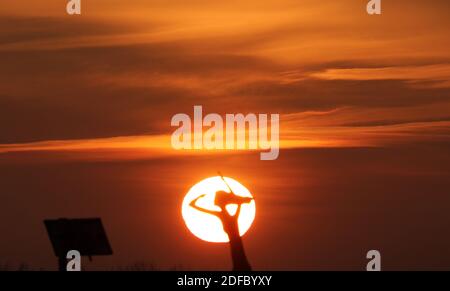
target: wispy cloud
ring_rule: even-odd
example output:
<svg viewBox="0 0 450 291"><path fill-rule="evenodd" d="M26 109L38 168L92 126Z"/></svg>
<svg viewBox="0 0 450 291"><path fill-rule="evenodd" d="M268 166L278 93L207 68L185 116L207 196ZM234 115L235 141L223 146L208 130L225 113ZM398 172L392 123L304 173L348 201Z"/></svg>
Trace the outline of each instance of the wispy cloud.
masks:
<svg viewBox="0 0 450 291"><path fill-rule="evenodd" d="M194 105L202 104L207 112L264 112L281 113L284 118L284 146L364 145L389 143L397 138L402 140L431 139L421 133L426 129L438 139L444 137L437 129L449 120L450 87L449 40L447 36L450 22L446 16L447 1L438 1L432 6L420 1L399 1L385 4L385 13L382 18L369 17L359 1L243 1L214 2L202 0L187 2L135 1L131 4L120 1L97 1L89 5L87 13L80 18L64 16L64 9L53 1L25 2L6 0L12 4L1 8L0 43L0 142L4 148L50 149L78 147L114 146L133 147L141 137L167 136L171 134L170 117L179 112L189 113ZM409 135L400 134L407 127ZM127 140L116 140L111 137L123 137ZM394 131L399 134L385 134Z"/></svg>
<svg viewBox="0 0 450 291"><path fill-rule="evenodd" d="M404 80L412 82L426 81L431 82L436 86L444 87L450 85L450 64L438 64L434 65L414 66L391 67L371 68L328 69L320 72L313 73L309 76L316 78L328 80Z"/></svg>

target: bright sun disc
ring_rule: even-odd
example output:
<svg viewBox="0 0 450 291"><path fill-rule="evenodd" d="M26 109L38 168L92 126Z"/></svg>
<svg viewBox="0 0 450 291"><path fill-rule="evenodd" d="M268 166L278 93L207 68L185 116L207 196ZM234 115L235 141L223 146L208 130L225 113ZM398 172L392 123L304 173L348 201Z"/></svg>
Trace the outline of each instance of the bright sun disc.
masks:
<svg viewBox="0 0 450 291"><path fill-rule="evenodd" d="M192 201L204 193L206 195L199 199L196 205L206 209L219 211L222 209L214 204L215 193L218 191L230 192L227 186L220 176L216 176L205 179L196 184L189 190L184 199L182 205L182 216L188 228L194 235L203 240L210 242L228 242L229 238L223 229L222 223L219 218L213 215L205 213L195 209L189 205ZM255 217L256 209L254 199L249 203L242 204L241 208L241 212L238 219L239 232L241 236L245 234L253 223ZM228 177L224 177L225 181L228 183L232 190L237 196L254 198L249 190L237 181ZM237 208L237 204L229 204L226 209L230 214L234 214Z"/></svg>

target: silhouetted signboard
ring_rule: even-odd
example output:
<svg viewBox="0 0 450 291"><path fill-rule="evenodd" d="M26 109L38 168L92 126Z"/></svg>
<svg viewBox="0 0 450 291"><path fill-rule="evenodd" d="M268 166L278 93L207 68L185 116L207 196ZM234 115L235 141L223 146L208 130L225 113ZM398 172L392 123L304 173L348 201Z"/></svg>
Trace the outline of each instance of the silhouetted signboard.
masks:
<svg viewBox="0 0 450 291"><path fill-rule="evenodd" d="M80 252L82 256L109 255L113 253L104 229L100 218L90 218L88 219L68 219L44 220L45 225L56 256L60 258L65 257L69 250L76 250Z"/></svg>

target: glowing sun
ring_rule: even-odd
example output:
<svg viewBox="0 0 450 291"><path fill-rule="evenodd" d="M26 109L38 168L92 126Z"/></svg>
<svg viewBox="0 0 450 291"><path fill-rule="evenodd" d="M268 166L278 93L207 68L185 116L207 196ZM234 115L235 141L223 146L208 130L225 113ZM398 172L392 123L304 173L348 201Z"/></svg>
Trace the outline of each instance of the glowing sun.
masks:
<svg viewBox="0 0 450 291"><path fill-rule="evenodd" d="M221 208L215 204L216 192L219 191L230 193L228 185L236 196L246 198L251 202L241 204L240 212L237 220L239 229L240 236L244 235L248 230L254 221L256 211L255 202L252 195L249 190L237 181L228 177L224 177L224 181L220 176L215 176L203 180L196 184L189 190L184 199L182 205L182 216L188 228L194 235L203 240L210 242L229 242L228 234L224 230L221 220L217 216L198 210L190 205L195 200L197 206L210 211L221 211ZM235 215L239 205L230 203L226 205L226 210L231 215Z"/></svg>

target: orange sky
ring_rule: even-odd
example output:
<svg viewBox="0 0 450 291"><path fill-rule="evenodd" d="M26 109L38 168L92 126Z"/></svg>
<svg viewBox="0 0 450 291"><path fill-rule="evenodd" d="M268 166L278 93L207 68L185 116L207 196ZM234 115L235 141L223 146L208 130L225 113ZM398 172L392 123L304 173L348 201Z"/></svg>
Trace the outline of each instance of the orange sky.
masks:
<svg viewBox="0 0 450 291"><path fill-rule="evenodd" d="M255 195L258 209L255 223L245 240L249 257L257 270L340 269L362 269L368 248L382 247L386 269L448 269L450 258L448 229L449 215L450 73L449 0L383 0L383 15L370 17L365 10L367 0L227 0L82 0L82 16L66 16L64 0L0 0L0 193L3 219L0 223L1 259L53 269L55 262L42 220L59 217L102 217L114 250L114 256L95 260L90 266L122 266L142 260L170 267L182 263L193 269L229 269L228 249L199 241L186 230L179 209L183 197L190 186L220 170L243 183ZM170 146L171 118L178 113L193 114L193 105L202 105L205 113L280 113L281 156L275 161L260 161L257 155L234 152L196 152L175 151Z"/></svg>
<svg viewBox="0 0 450 291"><path fill-rule="evenodd" d="M450 71L448 1L434 1L433 5L420 1L399 1L383 3L383 16L369 17L365 11L365 4L357 1L213 1L84 1L81 16L67 16L62 3L48 0L36 2L6 0L7 5L0 7L1 24L0 113L1 126L0 151L83 148L162 148L170 151L170 117L179 112L192 113L192 105L203 104L205 112L281 113L281 147L340 146L374 146L421 141L448 140L450 115Z"/></svg>

